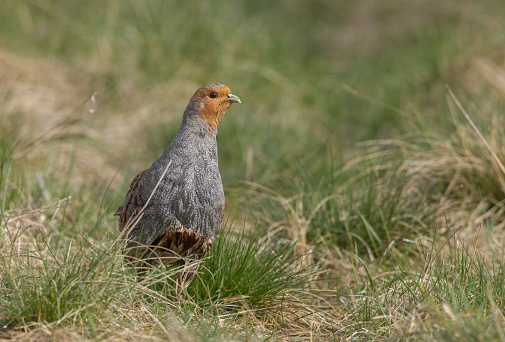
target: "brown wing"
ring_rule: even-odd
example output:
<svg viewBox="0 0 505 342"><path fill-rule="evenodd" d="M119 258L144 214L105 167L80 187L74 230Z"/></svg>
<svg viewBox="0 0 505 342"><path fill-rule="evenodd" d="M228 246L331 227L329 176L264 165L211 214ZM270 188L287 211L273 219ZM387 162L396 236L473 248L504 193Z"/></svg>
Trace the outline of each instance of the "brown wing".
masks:
<svg viewBox="0 0 505 342"><path fill-rule="evenodd" d="M116 213L119 217L119 231L122 231L126 225L130 222L134 222L134 219L139 212L145 204L146 199L143 198L142 192L143 176L147 170L144 170L137 175L133 180L131 184L128 192L125 198L123 206L118 209Z"/></svg>

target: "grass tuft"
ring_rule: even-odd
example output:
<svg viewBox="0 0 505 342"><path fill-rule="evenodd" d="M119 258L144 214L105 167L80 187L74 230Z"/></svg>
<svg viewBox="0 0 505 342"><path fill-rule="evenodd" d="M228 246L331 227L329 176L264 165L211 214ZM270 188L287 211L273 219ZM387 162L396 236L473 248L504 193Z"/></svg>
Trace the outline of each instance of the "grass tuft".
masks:
<svg viewBox="0 0 505 342"><path fill-rule="evenodd" d="M261 236L258 232L233 234L231 228L226 228L219 236L203 266L202 270L188 293L188 297L198 305L211 306L224 302L227 309L244 305L250 308L259 308L267 306L282 306L283 302L296 297L302 291L310 285L310 273L306 268L302 267L300 258L294 255L295 243L278 241L275 236Z"/></svg>

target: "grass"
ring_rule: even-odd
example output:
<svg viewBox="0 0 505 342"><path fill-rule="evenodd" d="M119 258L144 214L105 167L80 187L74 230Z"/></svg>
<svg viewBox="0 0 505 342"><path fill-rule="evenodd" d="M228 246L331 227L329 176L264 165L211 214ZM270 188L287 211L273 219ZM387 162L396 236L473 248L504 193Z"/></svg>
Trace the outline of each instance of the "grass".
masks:
<svg viewBox="0 0 505 342"><path fill-rule="evenodd" d="M84 340L261 341L265 340L378 341L502 341L505 335L503 242L505 186L504 100L503 29L500 1L419 1L414 5L399 1L364 4L342 2L176 2L63 2L47 1L5 2L0 5L0 274L0 338L19 340ZM214 81L226 83L244 102L231 108L220 125L218 139L221 172L226 191L228 220L180 306L173 297L173 278L177 270L159 268L140 282L123 263L114 212L121 202L132 177L152 163L173 139L189 96L199 86Z"/></svg>

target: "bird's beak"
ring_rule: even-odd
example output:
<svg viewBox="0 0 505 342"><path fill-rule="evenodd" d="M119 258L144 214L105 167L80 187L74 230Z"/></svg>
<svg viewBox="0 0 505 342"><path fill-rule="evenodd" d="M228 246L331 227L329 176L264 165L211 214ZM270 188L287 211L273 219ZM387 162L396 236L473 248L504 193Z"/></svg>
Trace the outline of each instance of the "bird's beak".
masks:
<svg viewBox="0 0 505 342"><path fill-rule="evenodd" d="M224 100L226 102L237 103L241 103L241 100L235 95L231 94L227 94L228 99Z"/></svg>

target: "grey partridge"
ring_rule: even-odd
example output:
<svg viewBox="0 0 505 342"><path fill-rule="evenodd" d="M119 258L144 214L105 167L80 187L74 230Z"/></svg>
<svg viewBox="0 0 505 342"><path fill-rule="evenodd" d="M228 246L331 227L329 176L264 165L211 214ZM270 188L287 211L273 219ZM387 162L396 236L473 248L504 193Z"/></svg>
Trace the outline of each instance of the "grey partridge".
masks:
<svg viewBox="0 0 505 342"><path fill-rule="evenodd" d="M225 200L221 178L218 166L218 153L216 139L218 123L232 103L241 103L240 99L231 93L230 89L222 84L210 84L198 89L190 100L184 112L181 126L172 142L159 158L148 169L141 172L133 179L123 204L116 213L119 217L119 231L125 234L125 254L128 261L135 260L146 267L162 262L184 267L189 262L198 260L205 256L214 242L222 224ZM181 296L198 268L198 264L193 263L184 271L179 273L176 283L177 295Z"/></svg>

